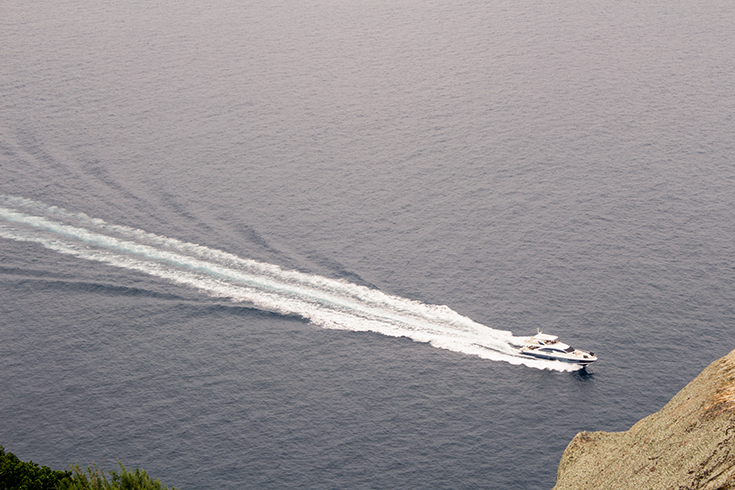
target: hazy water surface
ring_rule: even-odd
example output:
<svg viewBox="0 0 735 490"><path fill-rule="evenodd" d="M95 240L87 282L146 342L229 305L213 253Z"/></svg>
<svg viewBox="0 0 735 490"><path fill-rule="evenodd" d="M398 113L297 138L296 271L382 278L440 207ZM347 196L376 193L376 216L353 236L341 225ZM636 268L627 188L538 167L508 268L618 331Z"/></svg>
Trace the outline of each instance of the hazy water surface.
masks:
<svg viewBox="0 0 735 490"><path fill-rule="evenodd" d="M729 3L570 1L523 2L191 2L2 3L0 15L0 445L19 456L62 470L72 463L138 466L179 488L551 488L563 448L579 430L623 430L658 409L710 362L734 349L735 293L735 94L735 8ZM586 372L568 372L553 364L524 362L514 356L513 343L539 328L600 356Z"/></svg>

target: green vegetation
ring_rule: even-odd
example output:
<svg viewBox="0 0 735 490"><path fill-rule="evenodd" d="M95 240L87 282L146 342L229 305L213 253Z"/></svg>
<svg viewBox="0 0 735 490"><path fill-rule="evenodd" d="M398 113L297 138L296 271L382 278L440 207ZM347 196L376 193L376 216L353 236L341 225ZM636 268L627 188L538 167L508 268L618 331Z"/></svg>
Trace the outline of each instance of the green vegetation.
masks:
<svg viewBox="0 0 735 490"><path fill-rule="evenodd" d="M55 471L45 466L39 466L37 463L20 461L14 454L5 452L4 448L0 445L0 490L9 490L13 489L26 490L54 490L58 488L58 484L66 479L70 479L72 475L72 471Z"/></svg>
<svg viewBox="0 0 735 490"><path fill-rule="evenodd" d="M162 487L160 480L151 478L145 471L138 469L132 471L127 469L119 462L120 471L109 471L109 480L104 471L96 466L88 467L86 471L82 470L79 465L73 465L69 471L55 471L45 466L40 466L36 463L20 461L14 454L5 452L4 448L0 445L0 490L168 490L168 487Z"/></svg>
<svg viewBox="0 0 735 490"><path fill-rule="evenodd" d="M86 473L77 465L72 466L73 474L71 477L60 482L57 490L167 490L167 487L162 487L160 480L151 478L144 470L136 469L133 472L125 468L122 463L118 463L120 467L120 472L114 471L110 471L110 480L108 481L103 471L96 466L88 467Z"/></svg>

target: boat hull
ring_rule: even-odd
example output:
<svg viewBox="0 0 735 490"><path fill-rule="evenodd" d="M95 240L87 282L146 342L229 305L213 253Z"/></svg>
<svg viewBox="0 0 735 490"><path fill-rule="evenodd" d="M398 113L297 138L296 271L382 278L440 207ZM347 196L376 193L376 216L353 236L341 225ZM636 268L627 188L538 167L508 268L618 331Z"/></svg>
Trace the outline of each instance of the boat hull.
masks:
<svg viewBox="0 0 735 490"><path fill-rule="evenodd" d="M587 365L592 363L598 360L594 357L588 358L566 357L557 356L552 354L530 351L521 351L520 354L524 356L536 358L538 359L549 360L564 362L572 364Z"/></svg>

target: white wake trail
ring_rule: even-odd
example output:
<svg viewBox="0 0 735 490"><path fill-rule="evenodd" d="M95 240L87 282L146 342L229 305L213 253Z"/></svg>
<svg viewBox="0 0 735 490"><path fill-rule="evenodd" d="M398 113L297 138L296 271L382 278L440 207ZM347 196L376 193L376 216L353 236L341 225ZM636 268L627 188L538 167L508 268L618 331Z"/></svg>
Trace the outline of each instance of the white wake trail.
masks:
<svg viewBox="0 0 735 490"><path fill-rule="evenodd" d="M394 337L406 337L438 347L487 359L525 365L533 368L571 371L580 368L566 363L528 359L516 355L522 337L514 337L510 332L492 329L459 314L445 306L428 305L343 281L292 271L286 271L275 265L244 259L228 253L122 226L112 225L84 214L74 214L59 208L18 197L0 195L0 237L12 240L37 243L57 252L130 270L134 270L200 290L211 296L249 304L257 308L278 313L299 315L324 328L375 332Z"/></svg>

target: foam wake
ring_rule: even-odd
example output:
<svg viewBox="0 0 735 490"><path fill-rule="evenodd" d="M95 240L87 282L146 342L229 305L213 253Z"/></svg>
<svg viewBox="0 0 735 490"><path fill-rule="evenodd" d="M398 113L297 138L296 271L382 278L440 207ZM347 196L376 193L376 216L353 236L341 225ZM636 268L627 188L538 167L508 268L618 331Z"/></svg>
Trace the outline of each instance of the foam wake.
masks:
<svg viewBox="0 0 735 490"><path fill-rule="evenodd" d="M557 362L528 359L516 355L522 337L514 337L510 332L492 329L459 314L445 306L430 305L383 293L378 290L316 275L284 270L275 265L245 259L214 249L156 235L132 228L108 224L104 221L18 197L0 195L0 237L19 241L34 242L57 252L122 268L142 272L202 291L211 296L249 304L257 308L278 313L299 315L322 327L356 331L369 331L395 337L405 337L437 347L493 360L525 365L530 367L563 371L577 370L578 366Z"/></svg>

